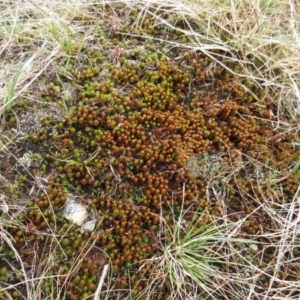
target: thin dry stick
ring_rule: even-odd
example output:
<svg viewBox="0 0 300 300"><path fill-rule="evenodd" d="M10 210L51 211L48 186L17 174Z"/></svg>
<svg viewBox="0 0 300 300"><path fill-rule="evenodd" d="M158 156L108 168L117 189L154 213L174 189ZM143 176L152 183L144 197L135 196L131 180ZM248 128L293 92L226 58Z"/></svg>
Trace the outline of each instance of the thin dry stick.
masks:
<svg viewBox="0 0 300 300"><path fill-rule="evenodd" d="M108 270L109 266L110 265L106 264L103 269L102 273L97 289L95 293L94 300L98 300L100 299L100 295L104 281L105 278Z"/></svg>

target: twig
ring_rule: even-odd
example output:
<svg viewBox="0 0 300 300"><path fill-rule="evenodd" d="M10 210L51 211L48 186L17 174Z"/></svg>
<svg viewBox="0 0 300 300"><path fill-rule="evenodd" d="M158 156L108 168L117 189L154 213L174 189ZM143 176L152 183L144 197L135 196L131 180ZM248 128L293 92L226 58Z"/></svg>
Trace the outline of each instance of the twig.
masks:
<svg viewBox="0 0 300 300"><path fill-rule="evenodd" d="M109 266L110 265L106 264L103 269L102 272L101 279L100 277L99 283L97 289L95 293L94 300L98 300L100 299L100 295L104 281L105 278L108 270Z"/></svg>

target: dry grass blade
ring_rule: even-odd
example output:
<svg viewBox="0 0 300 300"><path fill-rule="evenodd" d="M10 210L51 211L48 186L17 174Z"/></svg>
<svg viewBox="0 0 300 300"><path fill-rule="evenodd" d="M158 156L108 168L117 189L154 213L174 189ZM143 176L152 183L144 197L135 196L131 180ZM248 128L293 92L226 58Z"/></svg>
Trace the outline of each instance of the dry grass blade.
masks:
<svg viewBox="0 0 300 300"><path fill-rule="evenodd" d="M7 133L6 116L18 117L15 107L26 100L36 116L39 106L53 107L54 103L41 103L40 92L45 90L48 83L60 79L60 69L71 78L73 65L69 66L70 60L80 62L75 78L85 66L81 61L90 61L90 50L102 51L104 59L110 61L112 53L117 53L106 40L114 35L121 35L118 46L128 48L130 37L138 37L140 48L150 47L166 57L175 49L185 49L187 54L201 52L213 61L205 67L207 74L212 74L218 65L242 79L240 85L258 101L270 94L274 100L276 109L272 107L267 125L279 131L282 139L287 135L295 133L293 139L299 138L300 90L300 71L299 67L300 47L300 7L296 0L257 0L251 1L223 0L72 0L60 1L26 0L18 1L2 0L0 7L0 132L4 132L0 141L2 163L2 152L22 164L7 145L17 145L13 137L20 126ZM196 212L192 222L186 220L183 206L179 214L172 211L168 219L161 213L156 256L146 260L144 265L151 265L152 271L149 283L141 295L130 295L128 299L164 297L164 284L168 283L171 288L168 299L284 299L298 299L300 288L299 255L300 251L299 228L300 201L298 189L294 197L285 197L282 192L285 181L297 173L299 163L291 163L279 171L267 161L263 162L244 153L238 153L240 159L222 166L224 151L203 156L201 166L198 155L191 156L187 167L194 179L203 178L207 179L206 200L211 203L217 202L222 217L212 217L204 212ZM76 273L95 243L83 248L78 257L72 257L74 264L67 276L51 275L57 250L66 259L66 255L61 245L64 235L60 236L46 221L47 232L34 233L52 241L44 250L45 259L39 266L33 261L31 268L25 268L25 263L13 243L13 238L6 229L12 224L1 218L0 231L0 242L12 250L20 267L22 278L17 284L0 289L9 300L13 298L8 291L22 285L26 299L48 299L63 298ZM233 182L238 182L240 174L249 178L250 191L237 183L233 192L243 194L240 199L251 212L240 217L230 215L230 205L226 202ZM104 281L115 281L106 263L99 278L94 300L100 299L103 295L122 298L124 290L120 292L112 286L110 291ZM245 239L239 237L249 218L255 218L258 211L274 226L269 228L258 227L260 231ZM150 18L150 28L160 25L166 35L156 36L145 34L143 25ZM34 187L29 193L30 197L36 187L45 192L42 180L23 166ZM92 165L98 157L97 149L91 156L86 157L84 163L90 179L94 180L94 175L86 165ZM126 51L134 53L134 49L117 48L119 55L113 59L115 65L122 66L119 60ZM118 30L129 22L131 10L137 11L133 23L123 33ZM2 211L12 208L20 214L24 207L6 203L1 206ZM0 174L0 186L13 186L12 179ZM261 94L251 91L244 83L247 79L261 90ZM119 184L117 168L110 165L115 180ZM64 114L69 113L69 107L65 103L60 107ZM176 32L176 39L167 39L167 32ZM258 250L249 249L258 241L262 241ZM174 57L175 63L185 56L185 50L179 56ZM266 143L271 144L279 136L271 136ZM119 5L123 8L119 15L115 8ZM44 292L45 282L50 291ZM255 117L257 121L264 122L263 118ZM235 222L230 222L231 218L240 218ZM135 53L129 57L137 59ZM218 104L227 101L222 98ZM67 87L62 84L61 91ZM36 252L32 258L37 259Z"/></svg>
<svg viewBox="0 0 300 300"><path fill-rule="evenodd" d="M105 279L107 275L107 273L109 269L109 265L105 265L103 268L100 279L98 284L97 289L94 296L94 300L96 300L100 299L100 296L101 292L104 282Z"/></svg>

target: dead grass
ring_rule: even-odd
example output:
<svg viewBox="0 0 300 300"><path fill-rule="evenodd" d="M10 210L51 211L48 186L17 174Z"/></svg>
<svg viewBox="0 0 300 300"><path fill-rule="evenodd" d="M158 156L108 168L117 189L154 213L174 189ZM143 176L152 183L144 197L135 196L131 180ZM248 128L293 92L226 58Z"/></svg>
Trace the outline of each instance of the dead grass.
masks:
<svg viewBox="0 0 300 300"><path fill-rule="evenodd" d="M238 74L234 68L231 72L254 81L268 94L272 94L277 105L276 117L278 122L273 126L278 128L288 126L293 129L299 127L297 122L300 108L299 74L300 40L300 8L296 1L280 0L229 1L225 0L195 0L191 1L173 0L162 1L156 0L137 1L89 0L46 1L42 0L17 1L3 0L0 4L0 111L1 125L0 148L6 147L8 141L13 143L22 127L13 132L7 132L5 125L8 112L13 112L17 104L27 101L34 110L40 109L41 105L38 94L50 78L55 78L60 68L64 69L70 57L80 59L82 47L102 47L93 44L98 25L109 20L99 12L104 5L112 5L117 2L125 3L128 8L140 10L134 26L128 29L124 36L136 35L135 31L149 14L163 25L181 31L183 36L188 37L188 41L180 45L177 41L169 44L170 48L180 46L188 50L201 51L219 63L218 57L226 55L226 60L239 63L243 71ZM272 204L277 199L275 194L266 199L258 198L259 205L276 224L273 233L268 233L264 236L275 249L276 256L265 274L270 278L270 284L263 292L257 293L256 280L263 272L256 263L249 262L247 275L234 297L241 295L240 299L270 299L272 294L272 299L296 299L295 292L300 292L300 280L291 281L284 278L278 279L277 269L288 269L290 264L295 264L293 250L299 247L299 216L299 199L297 194L291 202L275 210ZM14 253L21 266L20 270L26 290L27 299L45 299L42 290L42 280L60 277L48 274L54 249L50 246L47 260L42 270L33 276L26 273L21 258L11 242L11 238L4 229L8 221L1 218L0 237L1 244L6 244ZM184 274L184 269L177 270L176 260L171 251L171 245L165 245L165 257L161 259L161 264L168 265L168 272L181 272L178 276ZM107 272L104 268L94 300L98 299ZM237 284L237 277L225 278L223 273L219 276L219 280ZM61 278L61 286L53 286L52 289L59 295L59 288L68 284L68 278ZM212 182L229 175L225 172L216 176L209 172ZM174 281L174 294L171 299L178 299L182 296L176 289ZM8 288L13 290L13 286L0 288L9 300ZM229 255L242 256L229 246ZM185 30L177 26L178 22L185 22ZM205 163L211 166L214 162L211 156ZM165 266L160 266L158 273L165 272ZM186 294L189 299L196 299L196 295ZM155 280L148 286L156 288L157 284ZM118 22L109 24L118 30ZM201 288L211 291L206 283ZM215 194L210 196L216 197L217 190L211 189ZM282 290L290 292L282 296ZM229 176L234 176L234 169ZM270 177L274 170L269 170ZM145 40L153 38L149 35ZM8 179L0 179L0 183Z"/></svg>

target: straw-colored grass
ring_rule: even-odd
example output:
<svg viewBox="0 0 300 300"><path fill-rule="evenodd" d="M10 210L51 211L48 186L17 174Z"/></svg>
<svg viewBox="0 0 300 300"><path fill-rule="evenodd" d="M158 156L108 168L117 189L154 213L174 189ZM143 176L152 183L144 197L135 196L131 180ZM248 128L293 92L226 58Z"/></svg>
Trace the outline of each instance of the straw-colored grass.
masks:
<svg viewBox="0 0 300 300"><path fill-rule="evenodd" d="M66 113L56 104L42 104L38 95L50 80L59 77L59 72L65 72L70 58L80 61L83 55L80 51L83 47L102 49L100 45L94 43L99 25L105 24L113 30L117 32L126 19L113 20L101 12L104 5L109 5L113 8L115 3L126 3L126 9L139 9L135 24L123 33L124 38L138 35L137 29L149 13L164 26L178 29L188 39L184 43L170 42L166 51L178 45L188 51L201 51L214 60L218 65L220 56L226 56L226 60L239 64L244 71L237 73L235 69L229 70L242 78L247 78L257 83L265 92L273 97L277 108L274 128L282 128L283 133L299 129L300 97L299 83L300 73L300 7L296 0L256 0L250 1L230 0L146 0L142 1L134 0L115 1L111 0L74 0L56 1L34 0L1 0L0 5L0 141L1 159L5 157L8 145L15 143L24 133L20 127L13 131L6 130L7 113L14 113L17 119L21 118L21 114L15 112L15 107L23 102L29 103L26 109L38 112L41 108L60 110L60 114ZM160 245L160 255L152 259L159 262L146 292L153 296L159 288L159 280L168 278L172 287L171 299L219 299L220 295L237 299L298 299L296 295L300 293L300 280L278 279L278 269L288 270L291 264L300 263L294 259L294 251L299 248L299 211L300 201L298 196L278 209L274 209L273 202L277 200L275 193L264 200L261 193L256 199L261 209L274 220L275 226L272 233L267 232L263 238L268 242L257 255L257 260L271 245L275 250L275 259L262 271L254 259L247 262L247 267L241 267L243 257L236 248L228 246L231 242L240 243L249 250L249 243L242 239L238 240L238 225L225 224L213 227L205 233L192 231L196 228L185 228L182 222L184 212L177 218L172 215L174 226L169 227L162 216L161 225L164 236L171 235L171 240ZM62 288L68 285L68 278L48 274L56 248L59 243L53 232L49 233L57 242L45 250L45 263L37 273L26 274L21 258L11 242L11 238L4 228L11 225L11 221L0 218L0 245L6 244L13 252L21 267L20 271L26 291L27 300L37 299L56 299L51 295L54 293L63 299ZM216 271L211 264L211 258L214 264L222 259L233 265L236 272L232 277ZM0 198L2 211L7 208L15 213L23 209L22 205L13 203L13 199ZM99 275L99 284L94 300L99 299L104 280L112 281L106 268ZM257 291L256 283L261 274L269 277L269 286L263 291ZM0 196L2 195L1 186L15 183L0 173ZM6 299L12 299L8 292L14 286L4 286L0 284L0 290ZM213 248L227 245L222 258ZM50 289L47 295L43 289L44 280L48 280ZM222 180L221 175L214 177L214 172L210 170L209 175L214 180ZM143 42L152 41L153 36L143 36ZM185 29L179 28L177 22L185 22ZM271 178L274 171L270 169L265 179ZM80 258L75 262L74 269L80 265ZM58 285L50 285L53 277ZM293 166L287 166L287 172L292 171ZM42 186L39 182L40 178L35 178L38 186ZM235 178L233 169L230 177ZM214 272L212 283L210 275ZM229 236L234 231L236 235Z"/></svg>

